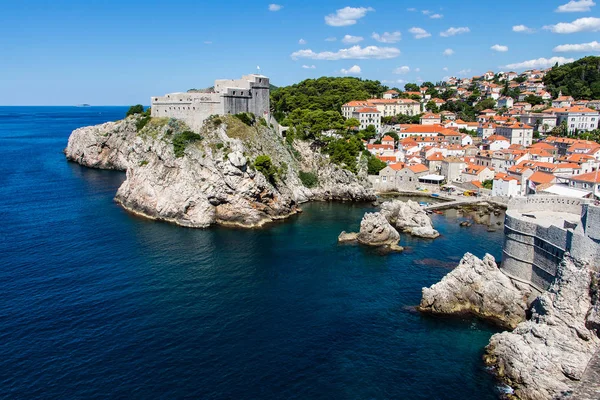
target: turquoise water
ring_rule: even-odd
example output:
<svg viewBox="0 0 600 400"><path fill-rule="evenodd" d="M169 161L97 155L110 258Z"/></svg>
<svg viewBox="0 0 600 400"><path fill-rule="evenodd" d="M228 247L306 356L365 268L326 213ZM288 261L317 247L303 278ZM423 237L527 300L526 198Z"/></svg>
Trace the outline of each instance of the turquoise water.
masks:
<svg viewBox="0 0 600 400"><path fill-rule="evenodd" d="M303 213L260 230L242 230L217 227L205 230L188 229L134 217L113 203L113 196L124 177L124 173L88 169L65 161L62 151L73 128L121 118L127 108L0 107L0 281L3 285L0 306L0 398L150 398L263 399L497 399L494 379L483 369L481 354L494 328L473 320L434 318L415 313L411 308L419 303L421 288L439 281L467 250L482 257L487 251L499 258L503 232L487 232L483 225L460 229L457 218L433 215L434 223L443 236L433 241L401 237L406 252L382 255L377 250L336 243L339 232L356 230L368 204L321 203L305 204Z"/></svg>

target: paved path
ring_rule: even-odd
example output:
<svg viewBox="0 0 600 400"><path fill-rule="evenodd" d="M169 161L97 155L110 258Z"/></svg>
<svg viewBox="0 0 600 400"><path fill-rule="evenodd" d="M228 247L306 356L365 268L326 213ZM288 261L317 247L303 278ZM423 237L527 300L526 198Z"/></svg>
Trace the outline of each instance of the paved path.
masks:
<svg viewBox="0 0 600 400"><path fill-rule="evenodd" d="M466 197L448 202L443 202L432 204L423 208L424 210L429 211L437 210L448 209L454 208L462 205L469 204L485 202L485 199L474 197Z"/></svg>

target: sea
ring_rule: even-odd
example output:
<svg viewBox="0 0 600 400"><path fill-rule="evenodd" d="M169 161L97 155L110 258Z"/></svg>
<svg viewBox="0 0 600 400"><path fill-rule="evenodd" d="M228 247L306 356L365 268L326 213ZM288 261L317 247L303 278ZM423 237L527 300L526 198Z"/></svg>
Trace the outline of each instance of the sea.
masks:
<svg viewBox="0 0 600 400"><path fill-rule="evenodd" d="M128 107L0 107L0 399L117 399L498 399L500 390L482 362L484 347L497 329L473 318L437 318L416 313L422 288L438 282L468 252L501 256L502 229L490 233L485 225L459 227L460 215L450 213L431 216L442 237L430 240L402 236L403 253L386 253L356 245L336 243L340 231L357 231L363 213L374 208L369 204L316 202L302 205L303 213L259 229L248 230L219 227L192 229L144 219L127 213L112 200L126 174L120 172L91 169L66 161L63 152L70 134L75 128L123 118Z"/></svg>

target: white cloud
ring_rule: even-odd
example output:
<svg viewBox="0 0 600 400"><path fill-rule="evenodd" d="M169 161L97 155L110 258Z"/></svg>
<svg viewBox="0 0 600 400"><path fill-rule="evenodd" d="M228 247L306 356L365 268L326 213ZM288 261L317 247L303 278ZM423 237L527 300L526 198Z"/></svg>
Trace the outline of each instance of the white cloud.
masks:
<svg viewBox="0 0 600 400"><path fill-rule="evenodd" d="M336 37L329 37L324 40L328 42L333 42L337 40Z"/></svg>
<svg viewBox="0 0 600 400"><path fill-rule="evenodd" d="M420 68L415 68L415 72L420 72Z"/></svg>
<svg viewBox="0 0 600 400"><path fill-rule="evenodd" d="M403 79L399 79L395 82L397 83L401 83L399 84L406 83L407 83L407 81Z"/></svg>
<svg viewBox="0 0 600 400"><path fill-rule="evenodd" d="M600 52L600 43L597 41L593 41L589 43L575 44L566 44L557 46L552 50L555 52Z"/></svg>
<svg viewBox="0 0 600 400"><path fill-rule="evenodd" d="M305 69L316 69L316 66L314 65L302 65L302 68Z"/></svg>
<svg viewBox="0 0 600 400"><path fill-rule="evenodd" d="M341 69L341 71L340 72L345 75L358 75L361 73L361 69L360 66L356 65L355 65L347 69Z"/></svg>
<svg viewBox="0 0 600 400"><path fill-rule="evenodd" d="M428 15L432 12L429 10L422 10L422 12L424 15Z"/></svg>
<svg viewBox="0 0 600 400"><path fill-rule="evenodd" d="M401 40L401 32L397 31L391 33L387 32L382 33L381 35L375 32L370 36L374 39L379 42L386 43L395 43Z"/></svg>
<svg viewBox="0 0 600 400"><path fill-rule="evenodd" d="M358 43L364 40L364 38L360 36L345 35L341 40L343 43L350 44Z"/></svg>
<svg viewBox="0 0 600 400"><path fill-rule="evenodd" d="M448 71L448 67L443 67L442 70L444 71Z"/></svg>
<svg viewBox="0 0 600 400"><path fill-rule="evenodd" d="M268 8L269 10L270 11L275 12L280 10L284 7L282 5L276 4L269 4Z"/></svg>
<svg viewBox="0 0 600 400"><path fill-rule="evenodd" d="M204 41L204 45L205 44L209 45L213 43L212 41Z"/></svg>
<svg viewBox="0 0 600 400"><path fill-rule="evenodd" d="M492 46L491 45L491 49L498 52L507 52L508 50L508 46L496 44Z"/></svg>
<svg viewBox="0 0 600 400"><path fill-rule="evenodd" d="M327 51L317 53L309 49L297 51L291 54L292 59L307 58L321 60L361 59L389 59L397 57L401 54L399 49L391 47L368 46L363 48L357 45L346 49L341 49L335 52Z"/></svg>
<svg viewBox="0 0 600 400"><path fill-rule="evenodd" d="M578 19L570 23L560 23L553 25L544 26L544 29L550 30L554 33L565 34L581 32L595 32L600 31L600 18L592 17L587 17Z"/></svg>
<svg viewBox="0 0 600 400"><path fill-rule="evenodd" d="M563 64L575 61L573 58L553 57L548 59L544 58L540 58L517 63L509 64L503 67L507 69L531 69L546 68L550 67L554 65L558 62L558 64Z"/></svg>
<svg viewBox="0 0 600 400"><path fill-rule="evenodd" d="M409 33L413 34L415 39L419 39L426 38L431 36L431 34L422 28L418 27L414 27L409 29Z"/></svg>
<svg viewBox="0 0 600 400"><path fill-rule="evenodd" d="M454 28L456 27L452 27L448 29L447 30L440 33L440 36L445 37L455 36L456 35L470 32L470 29L467 27L462 27Z"/></svg>
<svg viewBox="0 0 600 400"><path fill-rule="evenodd" d="M449 56L454 54L454 50L453 50L449 48L448 48L444 50L443 55L445 56Z"/></svg>
<svg viewBox="0 0 600 400"><path fill-rule="evenodd" d="M367 8L363 7L354 8L352 7L346 7L337 10L335 14L330 14L325 17L325 21L327 25L338 27L343 26L347 26L356 24L358 19L362 18L370 11L374 11L374 9L370 7Z"/></svg>
<svg viewBox="0 0 600 400"><path fill-rule="evenodd" d="M307 41L301 38L300 40L299 38L298 44L303 45L304 45L308 42Z"/></svg>
<svg viewBox="0 0 600 400"><path fill-rule="evenodd" d="M410 67L408 66L402 66L393 70L393 73L396 74L406 74L410 72Z"/></svg>
<svg viewBox="0 0 600 400"><path fill-rule="evenodd" d="M443 18L443 15L441 14L435 13L437 14L430 15L430 18L433 19L439 19Z"/></svg>
<svg viewBox="0 0 600 400"><path fill-rule="evenodd" d="M535 32L535 30L524 25L516 25L512 27L512 31L514 32L523 33L531 33Z"/></svg>
<svg viewBox="0 0 600 400"><path fill-rule="evenodd" d="M407 8L407 11L411 12L415 12L418 10L415 8Z"/></svg>
<svg viewBox="0 0 600 400"><path fill-rule="evenodd" d="M462 69L464 70L460 70L458 73L459 76L465 76L469 75L472 71L471 69Z"/></svg>
<svg viewBox="0 0 600 400"><path fill-rule="evenodd" d="M558 7L555 11L558 12L586 12L591 11L591 7L597 4L592 0L572 0L567 3Z"/></svg>

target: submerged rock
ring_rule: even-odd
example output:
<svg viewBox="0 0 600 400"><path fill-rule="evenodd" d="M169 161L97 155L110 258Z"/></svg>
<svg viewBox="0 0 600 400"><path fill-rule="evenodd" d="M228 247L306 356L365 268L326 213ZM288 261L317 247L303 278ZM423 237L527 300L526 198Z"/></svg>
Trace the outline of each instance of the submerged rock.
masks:
<svg viewBox="0 0 600 400"><path fill-rule="evenodd" d="M517 288L508 277L501 272L496 263L493 256L486 254L482 260L468 252L463 257L457 267L449 273L439 282L430 287L422 289L422 299L419 307L419 311L437 314L471 314L494 322L505 327L512 328L525 319L527 306L527 299L530 294L529 290Z"/></svg>
<svg viewBox="0 0 600 400"><path fill-rule="evenodd" d="M136 214L189 227L206 227L212 224L236 225L243 227L257 227L269 222L287 217L297 212L299 203L312 200L340 200L371 201L376 197L354 174L330 163L324 155L312 151L308 145L300 141L293 152L275 131L263 126L251 127L228 115L218 119L218 123L208 122L198 135L190 134L184 123L173 119L153 118L148 120L138 115L120 121L76 129L71 135L65 152L67 159L89 167L126 171L126 179L117 192L115 200L128 210ZM314 171L317 184L310 188L304 186L297 174L301 171ZM272 168L254 169L254 160L261 155L269 156Z"/></svg>
<svg viewBox="0 0 600 400"><path fill-rule="evenodd" d="M358 233L350 232L348 233L344 231L342 231L338 237L338 242L342 243L345 242L352 242L357 241L358 237Z"/></svg>
<svg viewBox="0 0 600 400"><path fill-rule="evenodd" d="M373 246L386 246L397 245L400 238L399 233L390 224L382 213L378 212L366 213L361 221L360 230L357 236L358 241L363 244Z"/></svg>
<svg viewBox="0 0 600 400"><path fill-rule="evenodd" d="M590 270L586 265L575 261L567 256L559 266L556 279L548 289L532 305L532 316L530 320L521 323L512 331L493 335L487 348L484 358L487 364L491 365L498 376L515 390L515 395L524 400L552 399L573 389L581 378L591 358L600 347L600 341L595 330L585 325L591 310L595 309L590 291Z"/></svg>
<svg viewBox="0 0 600 400"><path fill-rule="evenodd" d="M429 238L435 238L440 235L433 227L431 219L418 203L410 200L406 202L398 200L392 200L381 204L381 213L386 217L389 222L402 231L418 237Z"/></svg>

